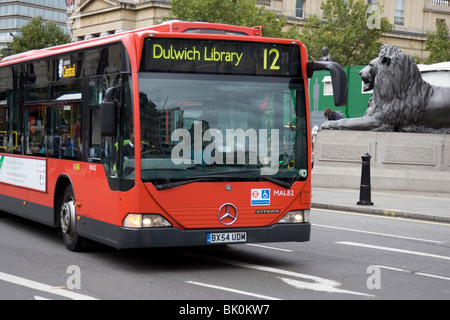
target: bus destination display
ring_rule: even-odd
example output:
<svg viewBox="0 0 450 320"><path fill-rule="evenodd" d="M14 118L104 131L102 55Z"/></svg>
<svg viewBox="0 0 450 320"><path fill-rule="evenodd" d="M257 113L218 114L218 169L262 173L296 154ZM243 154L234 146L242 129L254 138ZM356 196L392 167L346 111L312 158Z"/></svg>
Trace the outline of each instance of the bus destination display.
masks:
<svg viewBox="0 0 450 320"><path fill-rule="evenodd" d="M258 75L296 77L301 76L300 63L300 50L298 45L263 43L201 39L148 38L145 42L143 58L140 71L202 73L219 74Z"/></svg>

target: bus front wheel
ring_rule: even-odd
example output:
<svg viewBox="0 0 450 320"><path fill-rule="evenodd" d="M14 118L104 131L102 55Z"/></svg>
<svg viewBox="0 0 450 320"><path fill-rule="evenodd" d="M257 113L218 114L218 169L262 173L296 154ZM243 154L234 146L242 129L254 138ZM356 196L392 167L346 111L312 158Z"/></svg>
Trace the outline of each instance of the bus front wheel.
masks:
<svg viewBox="0 0 450 320"><path fill-rule="evenodd" d="M60 210L60 224L64 242L67 248L71 251L78 251L82 250L82 237L80 237L76 231L76 225L75 221L76 217L75 208L75 201L73 187L70 185L68 185L64 193L63 199Z"/></svg>

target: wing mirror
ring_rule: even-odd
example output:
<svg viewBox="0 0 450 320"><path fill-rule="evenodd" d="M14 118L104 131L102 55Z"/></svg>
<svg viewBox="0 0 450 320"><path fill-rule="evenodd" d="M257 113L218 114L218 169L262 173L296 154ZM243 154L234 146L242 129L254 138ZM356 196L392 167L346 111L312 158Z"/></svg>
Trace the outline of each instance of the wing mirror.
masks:
<svg viewBox="0 0 450 320"><path fill-rule="evenodd" d="M344 70L338 63L329 61L315 61L307 63L307 70L308 78L312 78L314 71L329 70L331 75L334 97L334 104L337 106L344 106L347 104L348 92L348 84L346 72Z"/></svg>

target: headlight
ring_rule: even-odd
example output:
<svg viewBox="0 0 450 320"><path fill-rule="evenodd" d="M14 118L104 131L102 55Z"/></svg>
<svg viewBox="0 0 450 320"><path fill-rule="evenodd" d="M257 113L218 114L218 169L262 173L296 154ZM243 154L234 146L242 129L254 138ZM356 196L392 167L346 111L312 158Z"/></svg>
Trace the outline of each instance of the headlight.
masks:
<svg viewBox="0 0 450 320"><path fill-rule="evenodd" d="M160 215L156 214L128 214L125 218L123 222L123 227L138 228L149 228L168 227L172 226L170 222L166 219Z"/></svg>
<svg viewBox="0 0 450 320"><path fill-rule="evenodd" d="M140 214L128 214L125 218L123 222L123 226L125 227L136 228L142 228L142 215Z"/></svg>
<svg viewBox="0 0 450 320"><path fill-rule="evenodd" d="M156 214L144 214L143 217L142 224L144 228L157 227L170 227L172 226L170 222L160 215Z"/></svg>
<svg viewBox="0 0 450 320"><path fill-rule="evenodd" d="M284 215L278 222L279 223L303 223L310 222L310 217L309 219L310 211L311 210L294 210L296 211L291 211Z"/></svg>

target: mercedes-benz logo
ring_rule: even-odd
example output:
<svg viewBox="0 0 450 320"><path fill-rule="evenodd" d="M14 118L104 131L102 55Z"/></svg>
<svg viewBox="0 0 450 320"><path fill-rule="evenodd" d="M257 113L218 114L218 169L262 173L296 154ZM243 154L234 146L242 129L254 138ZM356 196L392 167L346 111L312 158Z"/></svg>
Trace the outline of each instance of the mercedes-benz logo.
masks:
<svg viewBox="0 0 450 320"><path fill-rule="evenodd" d="M238 212L237 207L230 203L225 203L219 208L218 213L218 217L220 222L225 225L230 225L234 223L237 220L238 216Z"/></svg>

